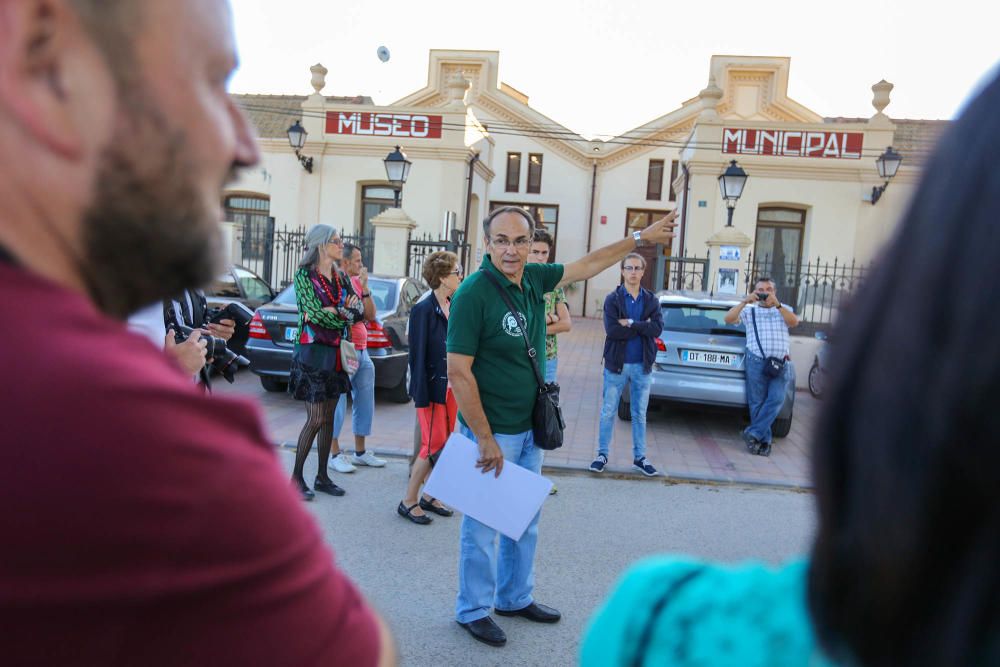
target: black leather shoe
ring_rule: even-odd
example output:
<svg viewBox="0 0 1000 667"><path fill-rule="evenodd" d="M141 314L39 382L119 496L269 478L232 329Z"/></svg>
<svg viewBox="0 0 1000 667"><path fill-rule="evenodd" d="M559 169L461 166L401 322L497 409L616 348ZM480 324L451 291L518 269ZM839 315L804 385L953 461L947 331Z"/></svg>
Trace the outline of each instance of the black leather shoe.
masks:
<svg viewBox="0 0 1000 667"><path fill-rule="evenodd" d="M421 498L419 502L420 508L426 511L432 512L440 516L445 517L453 516L454 512L453 510L440 506L434 505L433 502L426 501L425 499Z"/></svg>
<svg viewBox="0 0 1000 667"><path fill-rule="evenodd" d="M397 513L414 523L421 525L426 525L431 523L432 521L431 517L424 515L416 515L412 514L412 510L418 506L415 504L407 508L401 500L397 508Z"/></svg>
<svg viewBox="0 0 1000 667"><path fill-rule="evenodd" d="M305 484L304 480L293 477L291 481L293 486L300 494L304 501L312 501L316 494Z"/></svg>
<svg viewBox="0 0 1000 667"><path fill-rule="evenodd" d="M769 457L771 450L771 443L761 443L757 453L759 456Z"/></svg>
<svg viewBox="0 0 1000 667"><path fill-rule="evenodd" d="M459 622L459 625L466 629L476 640L489 645L498 647L506 644L506 636L504 632L493 620L489 615L485 617L468 623Z"/></svg>
<svg viewBox="0 0 1000 667"><path fill-rule="evenodd" d="M761 444L755 437L750 436L745 430L741 432L741 436L745 442L748 452L755 455L759 454L761 446Z"/></svg>
<svg viewBox="0 0 1000 667"><path fill-rule="evenodd" d="M335 496L341 496L345 495L346 491L328 479L324 480L317 478L314 483L315 490Z"/></svg>
<svg viewBox="0 0 1000 667"><path fill-rule="evenodd" d="M561 618L561 613L557 610L553 608L533 602L523 609L509 611L505 610L495 609L496 613L503 616L519 616L535 622L544 623L557 623Z"/></svg>

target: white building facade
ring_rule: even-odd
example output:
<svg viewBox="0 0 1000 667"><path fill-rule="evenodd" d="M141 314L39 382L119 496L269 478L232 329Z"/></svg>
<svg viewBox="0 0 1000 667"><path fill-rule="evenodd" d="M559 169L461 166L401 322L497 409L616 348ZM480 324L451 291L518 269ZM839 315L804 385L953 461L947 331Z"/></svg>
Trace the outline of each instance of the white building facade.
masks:
<svg viewBox="0 0 1000 667"><path fill-rule="evenodd" d="M431 51L427 86L388 106L374 106L369 99L322 96L327 72L320 64L312 68L314 94L306 96L235 95L260 132L264 163L230 188L225 201L228 219L239 222L272 218L279 231L323 222L373 241L375 271L403 274L407 266L407 238L461 236L469 245L466 262L474 269L482 250L481 220L492 207L507 204L526 206L556 239L556 261L568 261L620 238L677 208L681 222L673 246L642 249L652 263L645 279L650 287L741 291L750 275L775 274L790 304L816 306L805 292L804 268L816 260L867 265L891 233L917 183L921 162L946 124L941 121L893 121L883 113L892 85L881 82L873 87L875 114L869 119L825 119L787 97L789 58L713 56L706 88L673 111L608 142L587 140L532 109L526 96L498 80L498 51ZM618 270L611 269L569 292L573 314L596 315L605 294L619 284ZM717 179L734 158L749 178L734 211L731 228ZM382 161L398 144L413 164L397 211ZM903 156L902 166L875 205L871 188L882 185L874 160L891 145ZM312 159L310 173L290 147L285 130L298 119L309 134L300 154Z"/></svg>

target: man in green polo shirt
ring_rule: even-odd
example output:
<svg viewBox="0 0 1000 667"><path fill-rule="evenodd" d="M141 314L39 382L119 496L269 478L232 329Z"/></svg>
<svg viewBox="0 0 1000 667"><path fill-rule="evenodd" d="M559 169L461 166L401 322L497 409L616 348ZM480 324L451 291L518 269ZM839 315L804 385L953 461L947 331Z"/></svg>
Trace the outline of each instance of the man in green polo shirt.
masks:
<svg viewBox="0 0 1000 667"><path fill-rule="evenodd" d="M508 206L495 209L483 222L485 256L480 271L468 276L451 300L447 340L448 374L459 409L460 432L479 445L478 467L499 476L505 459L535 472L541 472L542 451L533 445L531 417L538 385L522 339L518 320L508 311L494 284L481 272L488 271L497 276L526 325L534 349L544 350L545 325L544 294L566 284L588 279L619 262L641 242L666 243L672 238L674 213L627 238L600 249L566 265L526 263L536 223L529 213L519 207ZM559 611L533 601L533 565L538 519L536 515L518 542L502 536L497 559L496 531L467 516L462 519L460 546L459 583L455 619L477 640L496 647L506 643L506 635L490 616L491 607L503 616L520 616L536 622L555 623L561 618ZM537 357L544 373L544 354Z"/></svg>

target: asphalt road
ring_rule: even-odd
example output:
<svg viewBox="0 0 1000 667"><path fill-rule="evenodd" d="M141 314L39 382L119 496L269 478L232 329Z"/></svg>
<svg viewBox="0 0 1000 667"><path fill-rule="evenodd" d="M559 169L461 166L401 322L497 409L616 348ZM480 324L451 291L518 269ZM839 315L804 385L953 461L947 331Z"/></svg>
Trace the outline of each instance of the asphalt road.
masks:
<svg viewBox="0 0 1000 667"><path fill-rule="evenodd" d="M536 600L562 610L564 619L556 625L538 625L519 618L495 618L508 635L508 645L498 649L475 642L454 620L460 516L438 518L429 526L412 525L395 513L405 487L408 466L403 459L391 459L385 469L360 468L350 475L333 474L335 481L347 490L347 495L337 498L321 494L307 506L318 520L341 568L348 572L392 627L404 665L423 667L486 665L575 665L580 639L589 618L625 567L638 558L659 553L680 553L725 561L755 559L775 563L805 553L816 524L811 494L755 487L670 484L662 480L618 479L581 474L551 476L559 490L543 506L536 560ZM313 480L317 456L313 452L306 470L306 480ZM292 453L283 449L280 454L287 469L291 467Z"/></svg>

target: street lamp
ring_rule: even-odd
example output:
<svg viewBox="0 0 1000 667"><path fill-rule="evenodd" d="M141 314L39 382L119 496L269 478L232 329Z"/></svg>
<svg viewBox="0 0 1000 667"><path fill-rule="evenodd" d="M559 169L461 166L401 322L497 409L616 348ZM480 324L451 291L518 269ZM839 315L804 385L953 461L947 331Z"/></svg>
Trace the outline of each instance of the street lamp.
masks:
<svg viewBox="0 0 1000 667"><path fill-rule="evenodd" d="M288 128L286 132L291 146L304 169L309 173L312 173L313 165L313 158L301 155L300 151L304 146L307 136L307 132L297 119L293 125Z"/></svg>
<svg viewBox="0 0 1000 667"><path fill-rule="evenodd" d="M405 154L400 150L400 146L397 145L394 151L387 155L384 160L384 164L386 171L387 179L393 187L395 199L394 207L399 209L401 200L401 193L403 185L407 180L412 163L407 158Z"/></svg>
<svg viewBox="0 0 1000 667"><path fill-rule="evenodd" d="M890 145L876 160L876 167L880 178L884 179L885 183L881 186L873 186L871 200L872 206L876 203L884 192L888 185L890 180L895 176L903 159L902 155L893 150Z"/></svg>
<svg viewBox="0 0 1000 667"><path fill-rule="evenodd" d="M718 177L719 184L723 199L725 200L728 212L727 228L732 226L733 213L737 202L741 195L748 177L746 172L742 168L738 166L736 160L731 160L730 165L723 174Z"/></svg>

